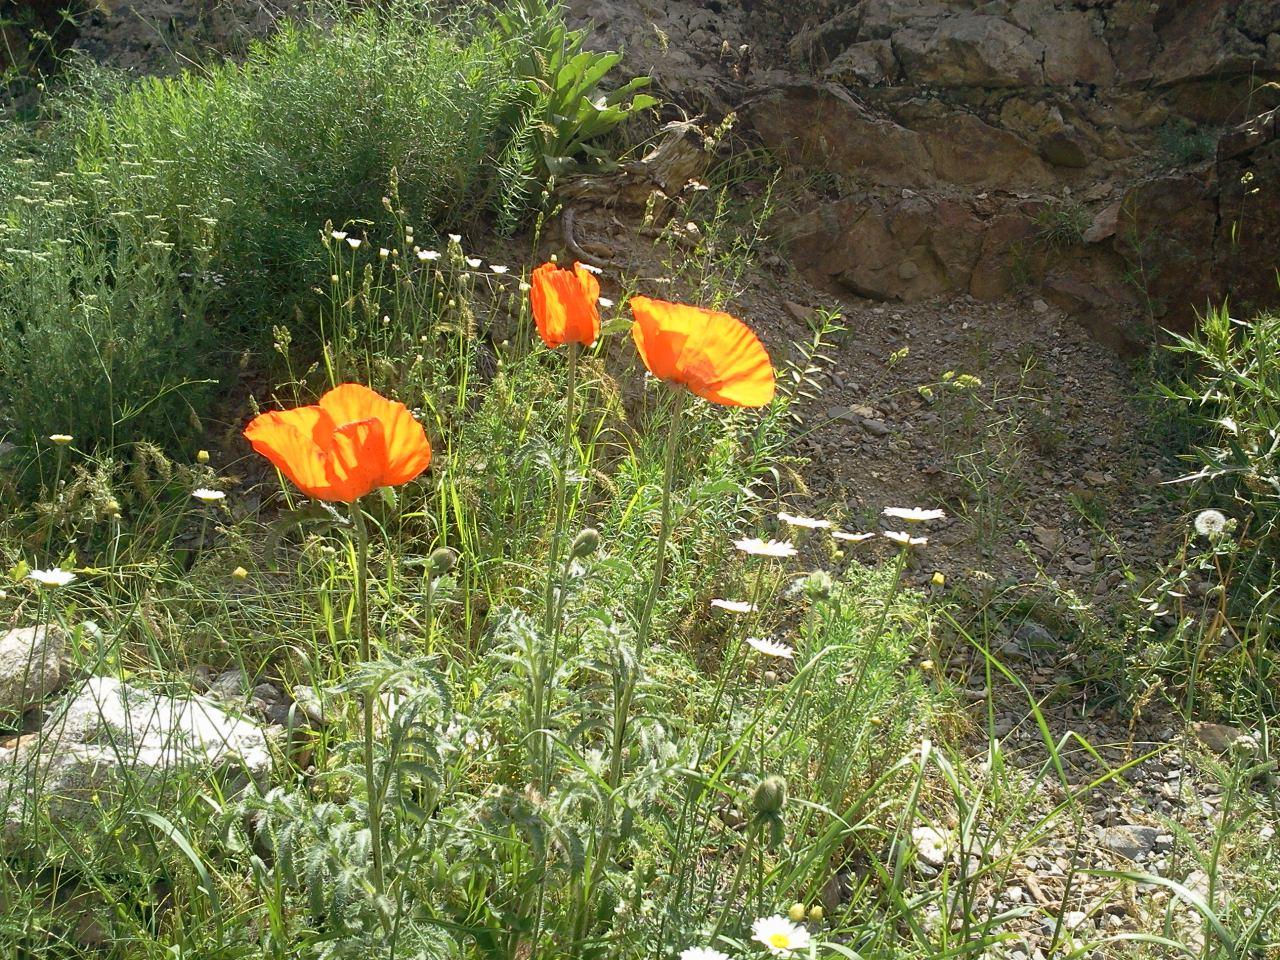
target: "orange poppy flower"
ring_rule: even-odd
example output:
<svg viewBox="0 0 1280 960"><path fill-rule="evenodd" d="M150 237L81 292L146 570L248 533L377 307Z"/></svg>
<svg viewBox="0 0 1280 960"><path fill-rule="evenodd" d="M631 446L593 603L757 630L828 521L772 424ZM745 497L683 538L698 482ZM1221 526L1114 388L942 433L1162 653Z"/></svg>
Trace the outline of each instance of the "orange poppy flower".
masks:
<svg viewBox="0 0 1280 960"><path fill-rule="evenodd" d="M539 335L548 346L554 348L566 343L577 343L587 346L593 345L600 333L600 320L597 308L600 286L595 276L580 262L575 262L572 270L559 268L555 263L548 262L534 270L530 282L530 300Z"/></svg>
<svg viewBox="0 0 1280 960"><path fill-rule="evenodd" d="M315 499L350 503L379 487L400 485L421 475L431 461L431 448L423 429L403 404L387 399L362 385L347 383L328 391L316 405L260 414L243 431L255 450L266 457L302 491Z"/></svg>
<svg viewBox="0 0 1280 960"><path fill-rule="evenodd" d="M660 379L684 385L700 397L722 405L763 406L771 402L775 393L775 375L768 353L750 328L730 315L697 307L637 296L629 300L633 315L632 336L644 364L652 374Z"/></svg>

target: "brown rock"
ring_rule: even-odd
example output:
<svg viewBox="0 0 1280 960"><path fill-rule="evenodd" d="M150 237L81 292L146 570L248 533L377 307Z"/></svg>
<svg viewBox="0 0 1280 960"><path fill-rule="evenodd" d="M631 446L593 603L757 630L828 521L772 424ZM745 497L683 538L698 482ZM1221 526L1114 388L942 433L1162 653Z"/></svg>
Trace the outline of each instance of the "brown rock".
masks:
<svg viewBox="0 0 1280 960"><path fill-rule="evenodd" d="M832 61L824 73L828 79L848 85L876 85L891 81L897 77L898 67L890 42L886 40L872 40L852 45Z"/></svg>
<svg viewBox="0 0 1280 960"><path fill-rule="evenodd" d="M795 84L775 89L744 107L742 113L765 144L803 167L867 178L882 185L922 187L934 184L933 163L920 134L876 115L836 85Z"/></svg>
<svg viewBox="0 0 1280 960"><path fill-rule="evenodd" d="M952 87L1006 88L1043 84L1044 78L1041 62L1045 54L1045 46L1015 24L996 17L977 14L964 14L946 18L930 33L915 29L898 31L892 38L894 50L908 80L913 83Z"/></svg>
<svg viewBox="0 0 1280 960"><path fill-rule="evenodd" d="M1215 257L1212 269L1214 290L1220 298L1229 294L1233 305L1247 312L1280 305L1280 286L1276 279L1280 263L1280 241L1275 228L1280 221L1280 109L1262 116L1227 135L1220 144L1217 177L1219 188Z"/></svg>
<svg viewBox="0 0 1280 960"><path fill-rule="evenodd" d="M981 187L1016 189L1039 186L1053 181L1053 176L1045 164L1027 144L1012 134L987 124L973 114L956 111L939 119L920 123L917 128L923 137L937 178L950 183Z"/></svg>
<svg viewBox="0 0 1280 960"><path fill-rule="evenodd" d="M1212 279L1212 252L1218 208L1201 177L1186 175L1173 175L1144 181L1129 189L1122 202L1117 225L1116 247L1143 283L1143 291L1157 319L1164 325L1184 332L1194 325L1197 314L1218 297Z"/></svg>
<svg viewBox="0 0 1280 960"><path fill-rule="evenodd" d="M1090 159L1083 141L1074 131L1062 130L1048 135L1041 141L1040 150L1041 156L1052 165L1065 168L1080 169L1088 166Z"/></svg>

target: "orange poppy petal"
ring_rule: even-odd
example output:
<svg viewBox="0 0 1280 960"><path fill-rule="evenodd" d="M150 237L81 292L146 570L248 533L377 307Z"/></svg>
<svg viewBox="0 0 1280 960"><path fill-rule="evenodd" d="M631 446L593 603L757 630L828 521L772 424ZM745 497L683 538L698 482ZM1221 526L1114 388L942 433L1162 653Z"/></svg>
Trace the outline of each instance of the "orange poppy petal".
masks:
<svg viewBox="0 0 1280 960"><path fill-rule="evenodd" d="M244 434L256 451L266 457L296 486L309 496L329 500L330 482L326 471L327 451L315 437L332 433L332 419L317 406L307 406L285 411L268 412L258 416L246 427Z"/></svg>
<svg viewBox="0 0 1280 960"><path fill-rule="evenodd" d="M553 348L568 343L578 343L587 346L593 345L599 334L600 322L594 296L590 299L582 281L573 271L563 270L553 263L546 263L534 270L530 282L530 301L539 335L548 346ZM593 287L598 297L598 283Z"/></svg>
<svg viewBox="0 0 1280 960"><path fill-rule="evenodd" d="M694 308L636 295L628 301L635 320L631 329L633 340L646 367L656 378L683 383L677 364L692 331L691 324L695 317Z"/></svg>
<svg viewBox="0 0 1280 960"><path fill-rule="evenodd" d="M374 391L360 384L352 383L344 383L326 392L319 400L318 406L331 416L335 426L371 419L381 419L391 402Z"/></svg>
<svg viewBox="0 0 1280 960"><path fill-rule="evenodd" d="M596 305L600 296L600 286L597 276L582 263L575 261L573 271L579 283L583 293L589 304Z"/></svg>
<svg viewBox="0 0 1280 960"><path fill-rule="evenodd" d="M359 384L343 384L325 394L320 401L320 406L329 412L336 424L353 423L375 418L381 425L385 460L380 466L379 486L391 486L403 484L417 477L428 467L431 457L431 448L423 429L404 404L386 398Z"/></svg>
<svg viewBox="0 0 1280 960"><path fill-rule="evenodd" d="M326 463L326 470L334 499L349 503L365 495L380 486L387 466L387 451L383 426L377 418L341 424L333 431L333 445Z"/></svg>
<svg viewBox="0 0 1280 960"><path fill-rule="evenodd" d="M633 339L646 366L656 377L685 385L702 398L725 405L762 406L773 400L775 388L774 372L767 352L750 328L729 314L643 297L633 297L630 304L636 321L632 328Z"/></svg>
<svg viewBox="0 0 1280 960"><path fill-rule="evenodd" d="M772 402L776 389L775 374L769 355L753 331L740 321L727 314L709 311L706 324L696 338L699 352L710 358L711 374L703 378L695 392L706 399L726 405L762 406Z"/></svg>

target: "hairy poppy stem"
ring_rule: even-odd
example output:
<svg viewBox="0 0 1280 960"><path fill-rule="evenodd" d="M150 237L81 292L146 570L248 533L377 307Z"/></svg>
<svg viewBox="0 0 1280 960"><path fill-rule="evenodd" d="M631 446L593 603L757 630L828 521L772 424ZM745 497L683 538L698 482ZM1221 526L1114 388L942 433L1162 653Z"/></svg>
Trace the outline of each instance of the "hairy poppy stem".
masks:
<svg viewBox="0 0 1280 960"><path fill-rule="evenodd" d="M567 377L563 439L555 481L555 515L551 551L548 559L543 641L550 640L552 647L549 660L540 656L535 668L534 688L535 704L534 719L537 756L543 790L547 788L549 778L548 741L545 731L557 660L563 610L563 596L558 601L556 590L558 584L563 595L565 563L561 559L567 510L567 476L572 458L578 364L580 349L578 343L570 343Z"/></svg>
<svg viewBox="0 0 1280 960"><path fill-rule="evenodd" d="M376 684L371 683L363 692L363 753L367 800L367 815L373 863L372 881L377 894L380 898L384 891L383 852L381 837L381 793L376 782L374 755L374 725L377 696ZM368 581L369 535L363 512L357 500L351 503L351 515L356 541L357 604L360 630L360 661L366 664L373 660L368 602Z"/></svg>
<svg viewBox="0 0 1280 960"><path fill-rule="evenodd" d="M680 435L685 401L686 390L677 388L666 444L660 529L656 549L657 553L654 572L637 627L636 646L637 661L642 662L649 638L653 612L666 568L666 550L671 528L671 509L672 489L674 485L675 457Z"/></svg>

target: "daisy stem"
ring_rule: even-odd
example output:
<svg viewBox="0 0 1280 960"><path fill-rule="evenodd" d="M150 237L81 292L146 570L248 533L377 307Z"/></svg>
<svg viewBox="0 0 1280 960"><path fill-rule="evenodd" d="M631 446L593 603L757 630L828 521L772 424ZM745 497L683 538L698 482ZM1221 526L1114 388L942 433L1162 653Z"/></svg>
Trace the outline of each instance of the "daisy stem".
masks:
<svg viewBox="0 0 1280 960"><path fill-rule="evenodd" d="M377 700L376 684L371 682L363 692L363 754L367 800L367 815L373 864L372 882L377 895L381 897L384 891L383 854L381 838L381 793L376 782L374 756L374 723ZM360 635L360 660L366 665L373 659L368 602L369 537L366 521L358 501L354 501L350 507L356 547L357 601Z"/></svg>

